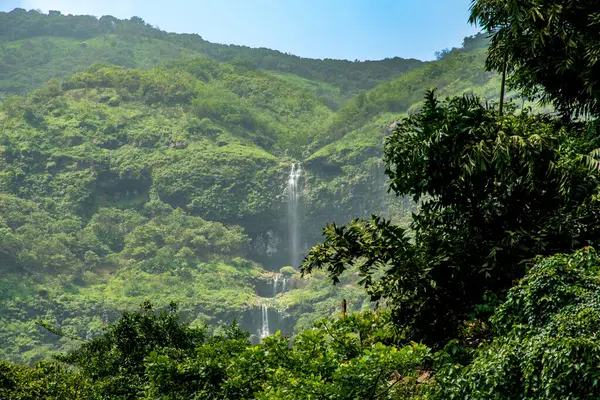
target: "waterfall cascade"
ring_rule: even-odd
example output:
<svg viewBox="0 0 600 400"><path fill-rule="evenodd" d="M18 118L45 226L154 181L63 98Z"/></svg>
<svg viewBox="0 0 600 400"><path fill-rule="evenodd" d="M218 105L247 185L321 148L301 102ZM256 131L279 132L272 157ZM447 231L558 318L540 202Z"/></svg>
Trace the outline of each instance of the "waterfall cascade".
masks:
<svg viewBox="0 0 600 400"><path fill-rule="evenodd" d="M285 190L285 195L287 203L288 240L289 256L289 265L297 266L301 263L300 234L300 206L301 188L300 181L303 174L303 170L300 163L293 163L290 170ZM266 303L261 303L261 313L260 326L258 330L258 336L261 340L270 335L269 316L269 308ZM271 297L275 297L280 293L286 291L288 285L287 278L277 274L271 279ZM281 321L288 318L287 314L278 309L271 309L272 316L276 312L273 323L276 330L281 329ZM267 285L260 293L259 296L269 297Z"/></svg>
<svg viewBox="0 0 600 400"><path fill-rule="evenodd" d="M268 302L269 294L272 294L273 298L287 289L288 279L279 274L273 276L270 282L270 292L263 293L268 297L263 297L260 306L260 320L256 321L258 324L257 335L260 340L270 335L272 331L274 331L282 329L282 321L288 318L288 315L283 311L276 307L277 306L269 308ZM271 314L271 320L270 322L269 314Z"/></svg>
<svg viewBox="0 0 600 400"><path fill-rule="evenodd" d="M266 337L270 335L269 324L268 312L268 308L266 304L262 304L261 306L262 322L261 328L259 334L261 340Z"/></svg>
<svg viewBox="0 0 600 400"><path fill-rule="evenodd" d="M301 192L299 186L299 181L303 172L301 164L297 163L293 163L290 172L286 188L288 205L289 250L290 254L290 265L297 266L301 263L300 246L300 229L299 206Z"/></svg>
<svg viewBox="0 0 600 400"><path fill-rule="evenodd" d="M278 289L279 275L276 275L273 280L273 297L275 297L278 293Z"/></svg>
<svg viewBox="0 0 600 400"><path fill-rule="evenodd" d="M272 283L272 296L274 297L278 294L284 292L285 292L287 284L287 278L277 275L273 278Z"/></svg>

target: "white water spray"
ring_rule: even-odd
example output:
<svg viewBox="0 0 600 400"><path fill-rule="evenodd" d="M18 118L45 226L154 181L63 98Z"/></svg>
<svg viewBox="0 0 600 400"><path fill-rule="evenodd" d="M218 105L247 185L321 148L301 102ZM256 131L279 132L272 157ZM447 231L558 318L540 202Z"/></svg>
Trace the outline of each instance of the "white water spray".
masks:
<svg viewBox="0 0 600 400"><path fill-rule="evenodd" d="M276 275L273 280L272 289L273 297L275 297L278 293L278 287L279 279L279 275Z"/></svg>
<svg viewBox="0 0 600 400"><path fill-rule="evenodd" d="M262 304L261 306L262 318L262 324L260 332L260 336L261 340L266 337L270 336L269 325L268 312L268 308L266 304Z"/></svg>
<svg viewBox="0 0 600 400"><path fill-rule="evenodd" d="M300 236L299 232L300 228L299 215L299 203L301 192L298 184L303 171L300 163L293 163L291 169L286 188L288 200L288 219L289 237L290 261L290 265L297 266L301 263L300 248Z"/></svg>
<svg viewBox="0 0 600 400"><path fill-rule="evenodd" d="M287 278L284 277L278 274L279 275L275 275L271 282L272 292L272 297L276 297L279 294L285 292L287 287Z"/></svg>

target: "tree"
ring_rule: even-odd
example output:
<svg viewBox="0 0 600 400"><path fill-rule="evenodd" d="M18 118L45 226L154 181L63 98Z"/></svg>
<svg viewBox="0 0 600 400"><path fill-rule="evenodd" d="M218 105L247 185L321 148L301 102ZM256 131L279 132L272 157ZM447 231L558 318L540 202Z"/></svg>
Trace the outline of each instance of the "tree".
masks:
<svg viewBox="0 0 600 400"><path fill-rule="evenodd" d="M565 252L599 242L600 218L597 212L598 170L591 172L585 161L591 151L600 145L600 137L596 124L563 123L545 116L532 116L525 113L500 117L491 108L484 106L475 98L454 98L440 103L430 91L421 112L403 121L385 143L385 159L391 188L398 196L409 195L423 204L420 213L414 216L411 228L416 236L412 244L404 230L377 217L370 221L355 221L345 227L330 225L324 231L326 242L313 248L302 266L302 273L309 273L315 269L327 269L334 281L351 266L359 267L364 283L374 300L385 300L393 311L396 323L402 328L406 339L422 340L431 345L441 345L457 335L464 321L477 316L477 312L486 292L500 297L523 275L535 256Z"/></svg>
<svg viewBox="0 0 600 400"><path fill-rule="evenodd" d="M507 300L492 319L497 336L492 342L478 350L476 357L470 365L463 367L449 361L436 376L437 389L435 399L492 399L497 400L542 398L551 400L566 399L597 399L600 395L600 372L596 366L600 355L599 335L600 321L600 303L597 296L600 291L600 264L596 250L587 248L570 255L559 254L540 261L530 270L521 282L508 293Z"/></svg>
<svg viewBox="0 0 600 400"><path fill-rule="evenodd" d="M340 319L329 319L320 321L291 340L278 332L258 345L248 343L248 333L242 331L236 323L220 328L210 337L201 329L196 329L178 320L174 309L156 315L147 303L139 312L126 314L100 337L84 344L82 348L58 357L59 361L43 361L32 367L18 366L0 361L0 398L5 399L138 399L260 399L264 400L329 399L335 400L356 399L412 399L426 389L423 384L429 375L424 369L434 361L431 352L426 346L414 343L401 348L385 345L390 342L393 329L387 312L369 312L352 314Z"/></svg>
<svg viewBox="0 0 600 400"><path fill-rule="evenodd" d="M174 358L194 354L196 348L204 343L207 337L205 328L191 328L188 323L180 321L176 305L172 304L169 310L156 313L150 303L144 303L140 312L124 313L116 324L108 326L104 335L82 345L78 350L55 357L60 361L74 366L93 382L95 392L102 398L117 398L130 399L137 398L147 384L144 360L154 351L169 351Z"/></svg>
<svg viewBox="0 0 600 400"><path fill-rule="evenodd" d="M95 399L90 382L88 378L60 363L52 361L40 361L34 368L11 364L0 360L0 398L15 400L28 399L51 400L64 400Z"/></svg>
<svg viewBox="0 0 600 400"><path fill-rule="evenodd" d="M422 373L419 368L431 361L431 353L425 346L414 343L399 349L382 344L393 330L386 313L367 312L362 314L353 314L345 318L319 321L313 328L302 332L291 341L278 333L265 339L260 345L251 346L234 331L229 330L222 336L215 336L198 349L194 357L177 358L167 353L153 353L146 361L149 383L148 398L175 399L250 399L273 400L320 399L411 399L421 390L418 380Z"/></svg>
<svg viewBox="0 0 600 400"><path fill-rule="evenodd" d="M477 0L473 2L470 22L478 24L492 35L486 66L490 70L501 72L507 63L511 85L530 96L537 95L544 101L551 102L565 115L584 112L595 114L600 113L600 5L594 0L565 1L561 0L526 0L520 1L498 0Z"/></svg>
<svg viewBox="0 0 600 400"><path fill-rule="evenodd" d="M452 50L446 48L440 51L436 51L435 54L436 60L441 60L449 54L450 54Z"/></svg>

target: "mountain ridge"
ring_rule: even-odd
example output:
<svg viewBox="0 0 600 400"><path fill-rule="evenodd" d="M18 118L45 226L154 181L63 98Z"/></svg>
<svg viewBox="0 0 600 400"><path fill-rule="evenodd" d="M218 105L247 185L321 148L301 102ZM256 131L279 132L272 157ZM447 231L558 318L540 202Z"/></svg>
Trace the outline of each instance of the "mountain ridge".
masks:
<svg viewBox="0 0 600 400"><path fill-rule="evenodd" d="M40 63L52 61L46 52L42 60L34 60L38 55L30 54L28 60L6 60L12 47L6 44L19 42L22 47L36 47L35 40L44 37L51 42L61 39L58 44L46 42L46 46L51 45L56 49L61 47L70 54L80 53L87 65L93 62L109 61L113 64L133 67L140 66L144 67L157 66L157 62L148 61L149 56L144 54L148 43L140 43L137 47L123 46L118 39L154 41L152 51L164 54L169 59L176 59L179 54L167 47L175 45L188 52L207 55L216 60L227 62L242 59L250 67L287 73L291 72L302 77L329 83L346 93L345 98L366 89L372 88L378 83L397 76L422 65L422 60L395 58L373 61L355 62L346 60L316 59L304 58L265 48L252 48L245 46L215 44L204 40L200 35L168 33L157 29L146 23L138 16L124 21L107 15L99 18L88 16L65 16L58 12L43 14L33 10L16 9L8 13L0 13L0 38L4 38L5 44L0 43L1 54L6 54L0 60L1 71L25 65L33 60ZM51 76L44 76L34 80L37 85L53 77L64 76L82 70L80 65L61 65L60 71ZM31 84L14 87L0 85L0 92L5 91L15 94L22 94L32 88ZM138 47L144 58L135 64L128 63ZM91 39L97 55L90 55L87 48ZM71 41L65 49L67 39ZM105 43L98 43L100 37ZM0 73L0 82L4 79Z"/></svg>

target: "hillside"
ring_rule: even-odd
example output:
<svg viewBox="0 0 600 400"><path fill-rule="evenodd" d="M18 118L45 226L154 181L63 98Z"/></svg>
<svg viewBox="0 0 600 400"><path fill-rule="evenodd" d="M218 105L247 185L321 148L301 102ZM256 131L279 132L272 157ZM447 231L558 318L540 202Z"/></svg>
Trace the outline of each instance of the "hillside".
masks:
<svg viewBox="0 0 600 400"><path fill-rule="evenodd" d="M353 218L379 213L401 221L413 208L408 200L388 196L380 149L391 122L417 109L426 90L437 86L442 94L478 93L491 100L497 95L498 78L482 70L486 41L481 36L465 39L465 46L432 63L398 59L361 63L301 59L270 50L211 44L194 35L166 34L134 18L130 20L40 14L20 10L0 14L0 91L5 95L0 107L0 271L4 277L0 291L0 358L30 363L56 349L78 344L67 337L95 338L104 324L150 297L160 308L175 300L194 323L238 320L258 340L265 328L291 334L315 319L335 313L343 297L353 310L365 306L366 293L353 283L355 275L335 287L319 273L306 280L295 270L302 255L321 239L321 230L327 222L345 223ZM69 334L62 339L35 325L39 318Z"/></svg>
<svg viewBox="0 0 600 400"><path fill-rule="evenodd" d="M437 61L424 63L398 59L360 63L302 59L270 50L211 44L197 36L166 33L136 17L126 20L23 11L0 14L1 79L0 116L0 399L59 399L402 400L600 399L600 255L600 15L594 2L474 0L468 18L485 33L465 38L461 47L436 52ZM370 37L374 22L380 36L395 28L381 18L407 11L414 24L422 10L429 22L444 18L414 38L451 33L442 29L457 9L415 5L409 9L361 9L359 43ZM268 29L276 25L253 7L245 13ZM314 18L324 16L303 4L293 16ZM348 13L337 21L357 30Z"/></svg>
<svg viewBox="0 0 600 400"><path fill-rule="evenodd" d="M392 79L423 65L420 60L395 58L379 61L353 62L344 60L316 60L303 58L263 48L257 49L241 46L215 44L206 41L197 35L167 33L155 28L136 17L124 21L107 15L99 19L89 16L66 16L57 11L46 15L30 10L16 9L9 13L0 13L0 99L9 94L23 94L34 89L49 79L66 76L82 70L93 63L103 62L126 67L147 69L181 57L195 57L201 53L221 62L237 61L250 68L267 70L287 75L291 74L315 82L311 86L316 94L323 95L330 107L337 108L354 94L374 87L379 83Z"/></svg>

